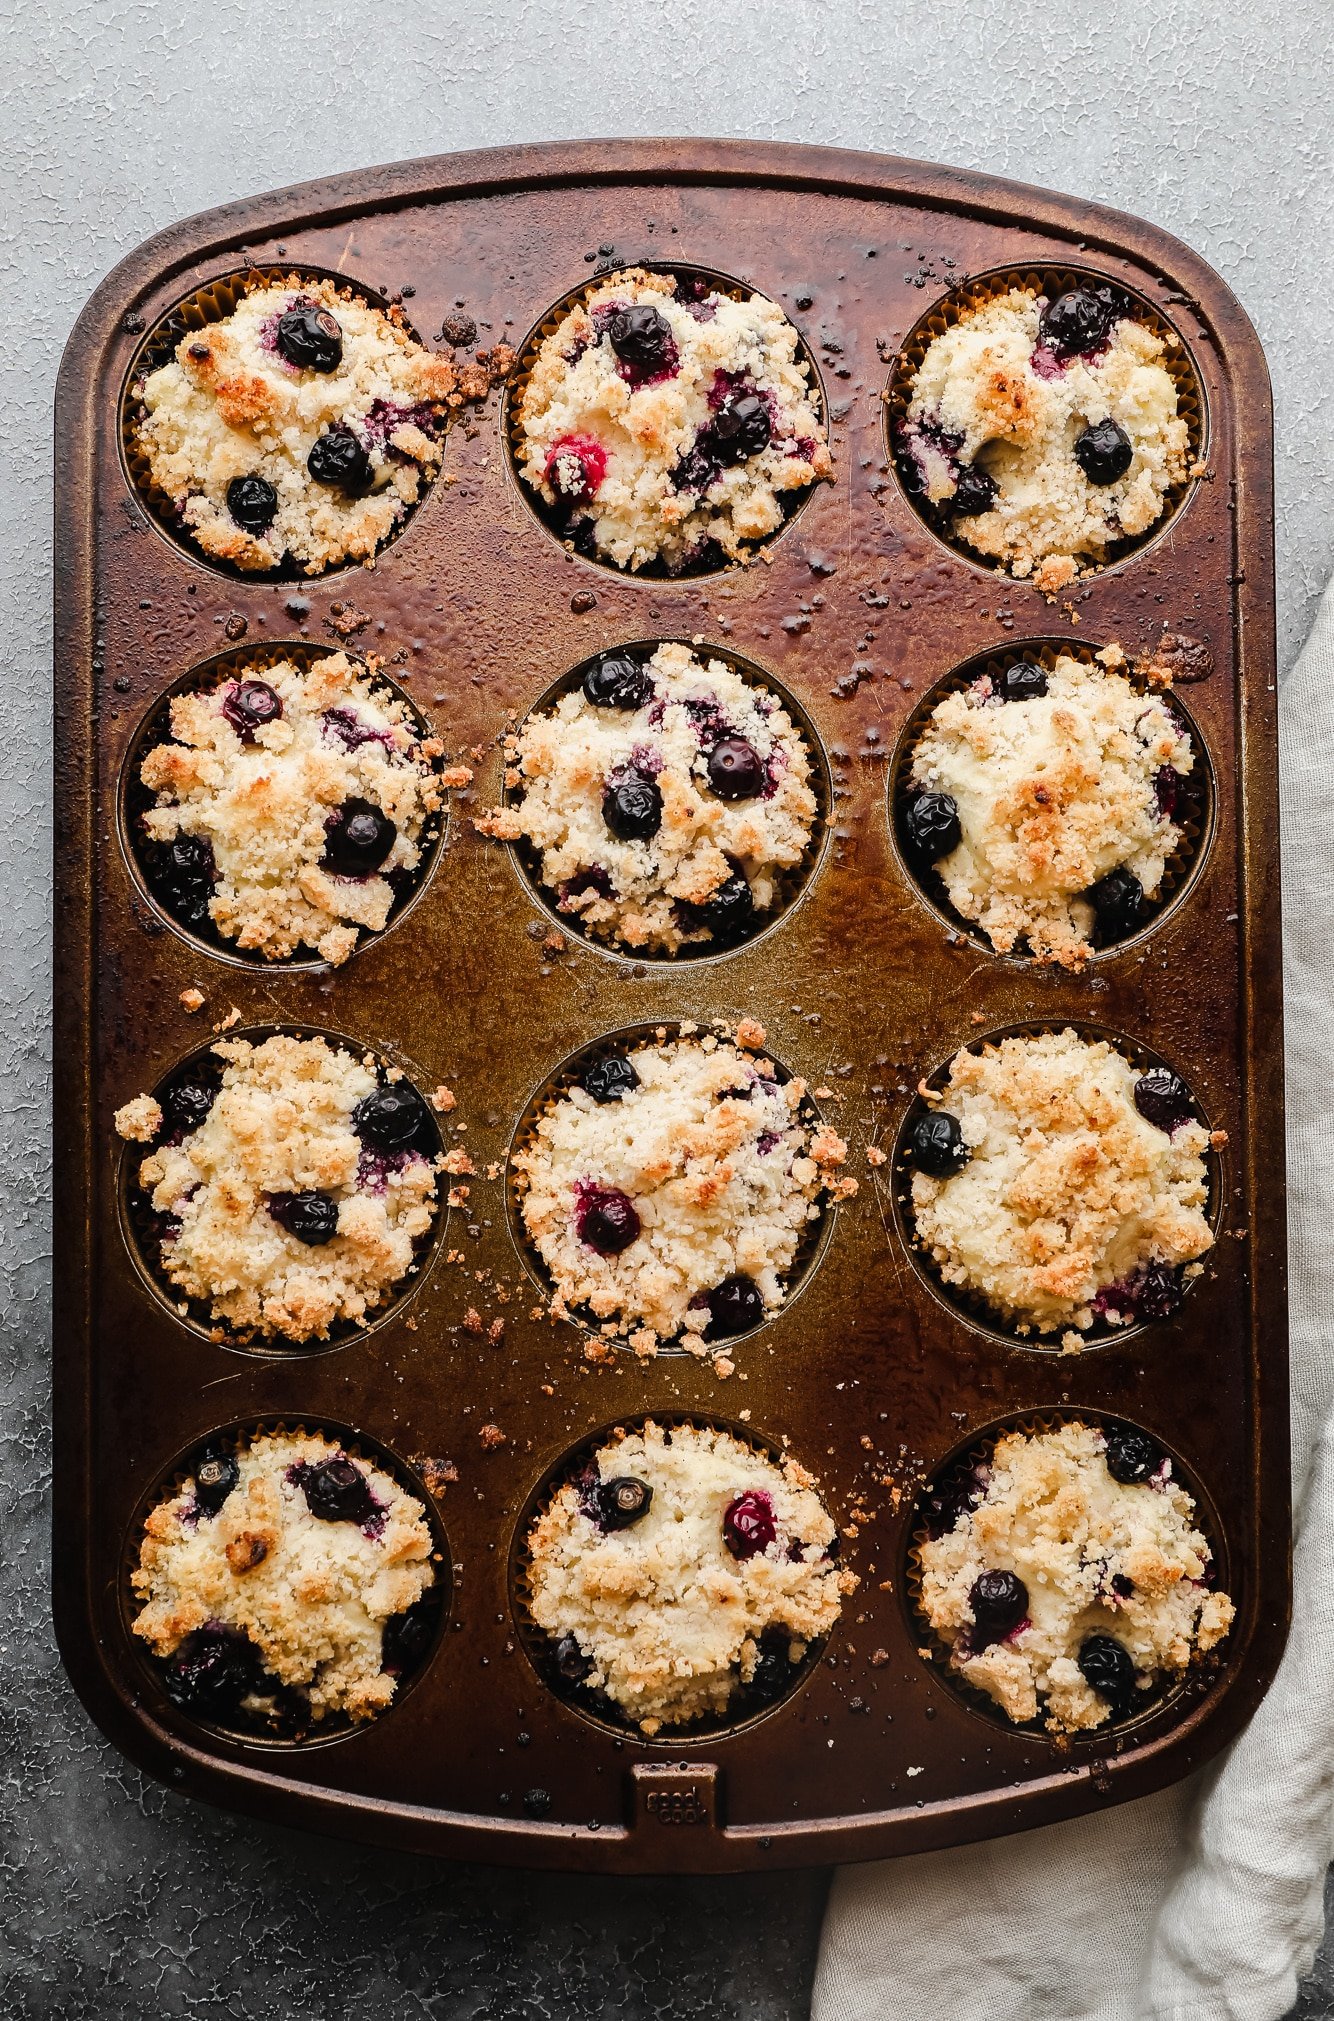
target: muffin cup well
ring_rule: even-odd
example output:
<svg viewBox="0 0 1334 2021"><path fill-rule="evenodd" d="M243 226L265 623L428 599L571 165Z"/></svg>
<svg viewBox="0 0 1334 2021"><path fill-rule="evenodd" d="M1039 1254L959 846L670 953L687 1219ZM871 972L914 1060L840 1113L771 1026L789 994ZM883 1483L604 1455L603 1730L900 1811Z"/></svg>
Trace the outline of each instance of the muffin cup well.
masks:
<svg viewBox="0 0 1334 2021"><path fill-rule="evenodd" d="M1094 645L1063 639L1035 639L971 658L944 676L919 701L904 724L889 772L890 831L903 873L943 923L995 960L1033 964L1034 958L1022 946L1005 954L994 948L980 926L956 910L935 867L918 865L904 832L904 816L911 791L911 766L935 708L950 694L961 692L986 675L997 676L1020 662L1035 662L1050 672L1060 656L1098 667ZM1135 932L1093 950L1093 963L1121 953L1151 935L1194 885L1214 837L1215 799L1213 772L1208 750L1198 724L1173 691L1153 689L1130 660L1118 671L1143 693L1162 702L1188 735L1195 761L1193 771L1180 779L1178 807L1172 818L1183 834L1167 861L1157 897L1146 901L1147 916Z"/></svg>
<svg viewBox="0 0 1334 2021"><path fill-rule="evenodd" d="M174 501L155 483L138 431L143 418L142 389L147 377L169 361L184 336L228 318L255 287L295 281L332 282L339 290L387 316L392 306L384 296L342 274L300 263L285 262L277 265L231 271L205 283L166 312L140 342L126 377L120 400L120 449L125 476L156 527L196 564L235 581L256 584L329 579L347 569L366 565L359 560L347 560L313 572L288 558L272 569L247 570L204 552L181 523ZM418 500L405 506L391 533L376 552L381 555L397 539L433 487L434 475L423 470ZM419 345L423 341L400 309L394 311L398 326Z"/></svg>
<svg viewBox="0 0 1334 2021"><path fill-rule="evenodd" d="M946 1283L935 1263L917 1241L911 1191L913 1167L905 1153L909 1132L929 1106L919 1094L908 1106L896 1131L893 1156L881 1175L891 1188L894 1219L899 1237L921 1279L940 1302L971 1327L1002 1346L1060 1356L1062 1328L1045 1335L1019 1332L1019 1322L1009 1321L977 1292ZM961 1050L977 1053L1010 1037L1036 1037L1073 1029L1082 1040L1108 1043L1136 1068L1173 1067L1171 1062L1147 1046L1123 1034L1074 1017L1023 1021L969 1037L922 1079L935 1089L945 1085L953 1060ZM1138 1320L1118 1327L1099 1318L1080 1336L1083 1353L1172 1326L1175 1313L1162 1320ZM1212 1146L1203 1153L1208 1191L1205 1213L1217 1241L1223 1212L1224 1193L1219 1153ZM1192 1090L1192 1115L1207 1131L1211 1126ZM1183 1298L1189 1296L1197 1279L1182 1278ZM1208 1270L1213 1248L1197 1260Z"/></svg>
<svg viewBox="0 0 1334 2021"><path fill-rule="evenodd" d="M674 966L722 962L773 932L803 897L823 864L827 846L832 802L832 780L825 746L810 716L787 687L757 663L729 648L695 640L653 637L604 646L558 678L536 700L513 732L518 737L528 721L554 708L564 696L579 690L586 670L612 652L646 660L660 644L683 644L702 659L717 659L749 685L777 697L806 745L812 767L808 783L818 805L808 844L798 864L776 875L777 903L758 917L753 933L723 947L690 944L675 952L634 948L588 931L579 915L560 911L553 892L541 882L541 854L524 839L507 845L513 863L534 900L562 931L613 960ZM522 804L522 788L506 786L502 802L508 809Z"/></svg>
<svg viewBox="0 0 1334 2021"><path fill-rule="evenodd" d="M717 1738L750 1728L788 1705L817 1666L829 1637L812 1640L781 1693L759 1702L740 1685L726 1714L675 1725L664 1725L651 1738L641 1732L635 1722L604 1694L561 1678L554 1662L554 1639L534 1621L531 1612L531 1559L527 1541L534 1523L564 1486L576 1480L598 1451L618 1431L636 1432L650 1419L667 1430L682 1426L725 1433L763 1458L780 1466L787 1455L782 1445L751 1426L712 1413L652 1411L609 1422L592 1431L550 1465L524 1503L516 1523L510 1551L509 1586L511 1612L523 1651L544 1687L588 1722L658 1752L663 1746L688 1745L706 1737ZM839 1557L837 1535L829 1555Z"/></svg>
<svg viewBox="0 0 1334 2021"><path fill-rule="evenodd" d="M627 262L593 275L568 291L535 324L518 349L517 362L506 383L503 398L503 431L511 475L521 497L541 524L571 552L575 552L556 509L549 507L523 475L521 416L524 396L541 346L570 311L631 266L642 266L646 271L706 282L710 289L739 302L766 291L710 268L677 260L662 261L646 254L642 262ZM580 557L622 580L650 582L708 578L747 566L722 554L672 570L658 560L632 571L596 553ZM798 330L797 359L806 369L811 402L828 432L829 405L815 355ZM780 539L819 487L815 481L803 490L779 495L784 523L764 540L750 545L754 555Z"/></svg>
<svg viewBox="0 0 1334 2021"><path fill-rule="evenodd" d="M153 1146L135 1141L120 1144L116 1182L119 1223L126 1247L144 1288L181 1329L205 1341L246 1354L283 1359L329 1352L369 1336L395 1319L420 1288L435 1263L449 1216L447 1175L436 1173L436 1209L429 1229L415 1246L413 1263L408 1273L363 1320L335 1322L326 1337L294 1342L278 1336L236 1329L212 1317L209 1300L188 1298L161 1268L157 1217L137 1182L138 1168ZM299 1039L322 1038L328 1046L362 1057L371 1052L382 1070L403 1064L384 1056L379 1049L327 1028L290 1023L236 1027L183 1054L154 1085L153 1095L212 1053L218 1038L245 1040L256 1046L276 1034ZM441 1152L445 1147L428 1100L427 1107ZM414 1071L407 1076L425 1099L420 1078Z"/></svg>
<svg viewBox="0 0 1334 2021"><path fill-rule="evenodd" d="M405 708L420 741L433 735L430 723L411 696L381 669L371 670L363 655L343 644L297 639L234 647L196 664L150 705L127 750L120 777L117 806L119 840L125 860L143 901L178 935L216 961L252 970L283 974L308 971L327 972L330 965L313 952L274 960L255 950L242 950L211 925L197 930L182 923L157 896L146 870L141 826L144 815L157 805L156 796L141 784L140 769L149 747L171 739L170 707L183 692L208 692L245 673L260 673L286 660L302 671L341 651L374 684L386 688ZM435 871L448 828L448 795L441 808L424 822L420 843L421 862L405 876L385 926L377 931L362 929L351 959L392 930L415 907ZM445 762L440 757L429 763L438 775Z"/></svg>
<svg viewBox="0 0 1334 2021"><path fill-rule="evenodd" d="M1206 1694L1227 1657L1227 1640L1216 1650L1194 1657L1182 1673L1164 1673L1151 1688L1138 1696L1143 1700L1129 1719L1111 1719L1097 1727L1073 1734L1052 1734L1040 1714L1028 1723L1013 1722L990 1695L971 1683L952 1665L950 1644L933 1629L923 1605L920 1551L931 1535L923 1513L928 1493L962 1479L989 1462L1000 1437L1013 1432L1035 1437L1076 1421L1108 1431L1120 1428L1143 1430L1131 1420L1094 1408L1063 1406L1003 1418L969 1437L933 1470L919 1493L909 1526L899 1582L910 1631L920 1654L970 1710L1006 1730L1030 1735L1063 1752L1076 1743L1102 1753L1110 1740L1139 1739L1149 1722L1169 1711L1176 1713ZM1148 1434L1171 1462L1173 1477L1194 1503L1195 1522L1209 1546L1212 1586L1228 1592L1231 1584L1226 1539L1214 1504L1175 1449L1154 1432Z"/></svg>
<svg viewBox="0 0 1334 2021"><path fill-rule="evenodd" d="M961 283L926 311L900 346L883 398L886 455L905 501L934 537L977 568L1015 580L1007 562L982 555L950 531L946 517L922 506L904 481L895 440L897 426L905 419L911 396L911 384L931 342L969 313L1013 289L1030 289L1052 301L1061 293L1083 286L1111 286L1130 301L1136 318L1165 345L1162 363L1172 379L1178 396L1178 412L1188 426L1188 472L1204 461L1208 452L1208 411L1202 384L1183 337L1154 304L1119 277L1091 269L1044 265L993 270ZM1110 544L1103 560L1080 562L1080 575L1099 574L1133 553L1141 552L1164 533L1192 493L1197 479L1189 475L1167 493L1161 515L1145 533Z"/></svg>
<svg viewBox="0 0 1334 2021"><path fill-rule="evenodd" d="M585 1044L561 1063L533 1092L516 1123L506 1155L506 1208L512 1240L526 1270L545 1300L556 1296L555 1282L528 1234L522 1215L523 1191L514 1168L514 1154L534 1133L538 1120L573 1085L593 1062L609 1053L630 1051L647 1042L667 1042L679 1037L706 1036L719 1028L702 1022L687 1033L682 1020L659 1020L621 1027ZM729 1354L738 1345L756 1336L784 1316L811 1278L829 1243L837 1211L837 1202L825 1196L817 1200L818 1217L806 1223L786 1279L786 1291L781 1305L753 1327L712 1344L710 1354ZM584 1309L570 1308L565 1316L585 1333L632 1355L624 1336L602 1334L603 1322ZM808 1092L798 1114L815 1129L823 1118ZM762 1056L773 1060L775 1080L782 1086L794 1078L791 1070L765 1050ZM688 1352L675 1339L658 1343L657 1355L684 1355Z"/></svg>
<svg viewBox="0 0 1334 2021"><path fill-rule="evenodd" d="M305 1749L350 1737L393 1715L435 1660L450 1616L453 1596L452 1559L441 1517L433 1497L412 1467L374 1436L328 1419L234 1420L195 1439L141 1495L124 1539L119 1586L120 1608L125 1635L155 1691L171 1707L171 1715L216 1737L251 1747ZM146 1520L153 1509L178 1494L207 1448L234 1454L266 1435L303 1437L322 1434L351 1458L379 1468L422 1505L432 1534L431 1560L436 1580L418 1604L432 1616L430 1647L402 1673L392 1704L369 1720L355 1721L341 1712L317 1721L304 1718L300 1695L275 1683L275 1715L239 1715L235 1722L220 1723L174 1705L167 1697L162 1677L167 1659L156 1657L132 1627L143 1606L130 1583L139 1561Z"/></svg>

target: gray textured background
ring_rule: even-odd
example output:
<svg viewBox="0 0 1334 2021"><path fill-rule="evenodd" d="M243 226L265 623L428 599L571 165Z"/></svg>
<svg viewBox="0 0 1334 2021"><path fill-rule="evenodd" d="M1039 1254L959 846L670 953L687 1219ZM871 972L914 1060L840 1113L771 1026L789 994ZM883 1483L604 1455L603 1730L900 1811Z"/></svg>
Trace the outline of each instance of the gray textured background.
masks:
<svg viewBox="0 0 1334 2021"><path fill-rule="evenodd" d="M1334 558L1334 330L1326 249L1334 242L1333 65L1329 0L955 0L746 0L731 9L703 0L474 0L280 0L189 8L182 0L9 0L0 142L7 234L0 320L0 549L8 563L0 593L0 741L3 1154L0 1158L0 1442L0 1577L11 1591L0 1611L0 2017L109 2021L330 2021L348 2014L466 2021L708 2015L711 2021L783 2021L805 2014L824 1888L822 1875L705 1883L592 1883L442 1866L343 1847L195 1809L141 1779L94 1732L61 1675L48 1619L48 914L49 409L60 346L86 295L125 251L172 219L240 195L361 164L471 146L594 134L712 134L842 143L967 165L1098 198L1156 220L1208 256L1240 294L1266 342L1278 401L1279 651L1286 671ZM1334 2015L1334 1972L1320 1972L1295 2011L1307 2021Z"/></svg>

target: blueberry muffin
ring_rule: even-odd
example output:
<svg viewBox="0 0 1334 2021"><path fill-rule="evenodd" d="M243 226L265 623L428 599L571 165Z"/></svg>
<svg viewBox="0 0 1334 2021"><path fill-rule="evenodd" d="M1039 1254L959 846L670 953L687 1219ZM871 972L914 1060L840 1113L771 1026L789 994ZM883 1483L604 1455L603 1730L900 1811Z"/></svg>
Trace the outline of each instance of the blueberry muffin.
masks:
<svg viewBox="0 0 1334 2021"><path fill-rule="evenodd" d="M255 280L229 316L183 335L171 360L148 374L138 391L137 442L156 488L173 502L179 524L205 555L248 572L270 571L285 563L311 575L346 561L369 562L440 468L447 415L464 401L482 399L513 358L502 349L473 364L429 353L404 328L401 310L375 308L333 282L290 276L284 281Z"/></svg>
<svg viewBox="0 0 1334 2021"><path fill-rule="evenodd" d="M906 485L931 518L973 549L1051 594L1069 583L1082 568L1103 563L1114 544L1146 534L1163 514L1169 494L1189 475L1189 432L1161 340L1139 320L1129 299L1108 285L1074 289L1050 301L1033 287L1018 287L967 310L931 341L911 381L907 412L896 430L895 448Z"/></svg>
<svg viewBox="0 0 1334 2021"><path fill-rule="evenodd" d="M948 695L936 706L914 750L902 819L907 850L917 865L933 867L957 913L979 925L996 951L1007 953L1020 944L1039 961L1079 967L1096 947L1124 937L1143 923L1183 832L1173 819L1195 762L1189 738L1164 701L1138 691L1122 671L1120 649L1108 648L1094 666L1062 653L1051 668L1024 661Z"/></svg>
<svg viewBox="0 0 1334 2021"><path fill-rule="evenodd" d="M528 844L540 861L539 879L560 910L596 936L627 948L661 954L728 947L750 936L779 903L784 876L798 866L810 845L818 807L811 785L812 763L805 741L776 695L748 682L718 659L703 660L683 644L667 643L645 656L625 649L606 654L588 669L581 688L526 721L507 744L507 784L520 798L476 823L489 836Z"/></svg>
<svg viewBox="0 0 1334 2021"><path fill-rule="evenodd" d="M951 1667L1019 1724L1042 1716L1052 1731L1084 1730L1133 1715L1159 1681L1177 1675L1226 1636L1235 1614L1231 1599L1210 1584L1211 1558L1190 1497L1172 1478L1171 1463L1146 1435L1128 1427L1108 1431L1076 1421L1037 1434L1011 1433L999 1439L990 1463L929 1499L924 1514L930 1536L918 1546L922 1608L933 1629L951 1647Z"/></svg>
<svg viewBox="0 0 1334 2021"><path fill-rule="evenodd" d="M394 691L341 651L302 670L289 661L239 671L211 691L182 693L170 703L171 738L149 748L140 767L141 783L155 799L142 816L143 862L150 885L181 924L197 930L208 925L239 949L279 961L306 947L336 965L348 959L361 933L381 930L422 859L423 843L442 804L439 741L420 739L410 711Z"/></svg>
<svg viewBox="0 0 1334 2021"><path fill-rule="evenodd" d="M171 1078L157 1098L141 1096L116 1113L119 1134L151 1146L136 1175L164 1276L187 1300L200 1301L229 1330L299 1343L326 1338L334 1324L365 1321L408 1276L435 1214L439 1137L424 1100L397 1069L381 1072L374 1061L315 1039L278 1034L261 1042L222 1040Z"/></svg>
<svg viewBox="0 0 1334 2021"><path fill-rule="evenodd" d="M746 556L783 523L783 499L833 473L824 427L794 328L775 304L756 294L737 300L701 281L630 268L592 288L542 341L517 406L520 473L583 553L633 571L655 563L669 572Z"/></svg>
<svg viewBox="0 0 1334 2021"><path fill-rule="evenodd" d="M1064 1332L1062 1344L1073 1350L1096 1320L1115 1326L1170 1316L1180 1302L1183 1277L1199 1274L1198 1259L1212 1246L1205 1153L1226 1140L1197 1123L1185 1084L1165 1067L1141 1072L1106 1041L1087 1041L1070 1030L1011 1038L956 1054L943 1088L909 1131L905 1146L915 1237L947 1284L974 1293L1020 1334Z"/></svg>
<svg viewBox="0 0 1334 2021"><path fill-rule="evenodd" d="M598 1694L649 1737L665 1727L757 1711L787 1691L813 1640L829 1634L856 1579L836 1564L836 1531L806 1472L790 1457L778 1465L722 1431L685 1425L665 1429L650 1420L639 1430L617 1433L597 1452L579 1479L562 1487L529 1531L529 1609L551 1641L552 1664L559 1678Z"/></svg>
<svg viewBox="0 0 1334 2021"><path fill-rule="evenodd" d="M141 1605L133 1629L164 1664L165 1689L181 1708L217 1721L305 1726L339 1715L355 1722L367 1720L392 1703L399 1678L429 1647L432 1619L422 1599L434 1585L433 1540L425 1508L383 1471L316 1434L281 1432L207 1450L183 1485L150 1513L131 1587Z"/></svg>
<svg viewBox="0 0 1334 2021"><path fill-rule="evenodd" d="M647 1356L676 1335L695 1355L757 1324L782 1305L788 1274L808 1225L819 1218L821 1194L839 1197L856 1183L834 1178L847 1147L831 1128L813 1125L801 1112L806 1085L796 1078L780 1084L770 1060L752 1057L729 1039L688 1035L599 1054L544 1111L512 1160L523 1225L554 1282L557 1315L590 1314L606 1336L627 1335L636 1353Z"/></svg>

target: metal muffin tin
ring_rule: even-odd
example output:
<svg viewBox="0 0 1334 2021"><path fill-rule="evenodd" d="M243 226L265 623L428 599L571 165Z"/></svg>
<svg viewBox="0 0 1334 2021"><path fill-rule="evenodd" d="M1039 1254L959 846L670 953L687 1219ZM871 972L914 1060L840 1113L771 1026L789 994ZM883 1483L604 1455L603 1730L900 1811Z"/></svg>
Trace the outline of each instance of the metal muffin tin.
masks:
<svg viewBox="0 0 1334 2021"><path fill-rule="evenodd" d="M1289 1531L1270 402L1264 360L1244 312L1204 262L1157 230L1103 209L970 174L858 154L734 143L640 141L524 148L392 166L242 202L163 232L114 271L79 319L60 374L57 440L55 1613L62 1652L85 1704L123 1751L178 1790L283 1821L431 1852L607 1872L726 1871L882 1856L1006 1832L1144 1794L1202 1763L1250 1717L1279 1659L1289 1604ZM643 261L733 274L785 306L819 366L836 467L754 564L691 579L637 579L569 554L518 492L497 400L456 420L437 481L375 566L299 582L227 576L197 559L143 507L121 454L121 400L143 340L180 301L248 265L329 271L407 306L428 344L462 311L487 343L522 340L593 269ZM776 1320L736 1343L729 1379L687 1355L586 1357L582 1334L545 1316L508 1216L504 1160L518 1118L568 1056L617 1029L751 1015L849 1144L860 1193L837 1208L816 1270ZM285 1025L343 1032L458 1096L443 1133L474 1160L429 1276L375 1328L320 1353L246 1354L189 1330L144 1286L121 1227L113 1111L200 1045L235 1006L239 1032ZM376 654L476 781L452 797L447 837L419 897L340 969L235 963L175 930L145 897L118 838L125 764L148 710L222 649L339 641L352 604L367 621L348 643ZM944 1303L908 1255L893 1201L893 1148L920 1077L987 1032L1071 1021L1168 1057L1228 1142L1218 1166L1220 1239L1175 1318L1064 1356L1007 1340ZM921 697L961 665L1038 640L1152 652L1165 628L1206 646L1214 668L1188 695L1214 783L1210 825L1189 881L1149 931L1074 975L992 955L943 919L905 872L891 832L887 769ZM820 738L833 781L828 836L799 901L757 939L720 959L635 962L560 929L503 850L470 826L503 792L499 738L561 677L601 648L675 636L731 649L793 694ZM654 1413L719 1422L788 1448L816 1474L860 1584L810 1673L773 1709L695 1740L621 1733L559 1697L530 1660L516 1583L523 1518L594 1430ZM369 1725L321 1743L253 1742L194 1722L172 1707L129 1635L124 1575L146 1498L213 1432L275 1422L340 1425L398 1457L429 1485L450 1560L448 1625L402 1702ZM1000 1424L1083 1410L1131 1420L1160 1437L1200 1488L1239 1612L1222 1654L1133 1722L1062 1743L979 1714L944 1674L912 1614L908 1560L921 1483ZM1052 603L939 540L905 498L887 452L884 415L899 345L970 276L1042 269L1086 272L1127 285L1179 331L1202 389L1208 463L1160 534ZM192 985L208 999L193 1019L177 1000Z"/></svg>

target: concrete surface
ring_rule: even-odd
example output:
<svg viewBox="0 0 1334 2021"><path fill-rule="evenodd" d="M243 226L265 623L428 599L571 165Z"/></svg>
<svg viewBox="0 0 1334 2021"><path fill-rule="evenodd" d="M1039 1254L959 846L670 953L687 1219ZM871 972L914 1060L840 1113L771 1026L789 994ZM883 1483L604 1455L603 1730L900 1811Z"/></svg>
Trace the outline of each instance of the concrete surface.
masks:
<svg viewBox="0 0 1334 2021"><path fill-rule="evenodd" d="M6 865L0 905L4 1103L0 1254L8 1278L0 1315L0 1580L0 2013L8 2020L324 2021L374 2013L462 2021L708 2014L716 2021L784 2021L805 2014L825 1879L814 1874L758 1882L593 1884L426 1865L249 1825L187 1806L129 1771L92 1730L61 1676L47 1615L48 1018L46 785L50 398L66 331L97 280L132 245L171 219L245 193L360 164L462 147L594 134L704 133L833 142L961 163L1105 200L1155 219L1205 253L1242 296L1268 348L1277 396L1281 665L1290 664L1334 555L1334 333L1325 250L1334 240L1329 108L1334 94L1328 0L1067 0L1047 9L1019 0L748 0L728 10L696 0L472 0L281 0L191 8L177 0L9 0L0 143L8 237L0 337L4 583L0 591L0 790ZM1305 2021L1334 2017L1334 1970L1322 1966L1295 2011Z"/></svg>

